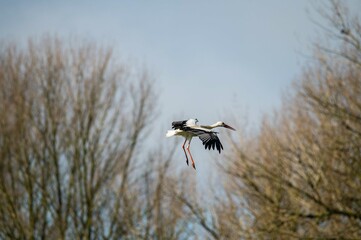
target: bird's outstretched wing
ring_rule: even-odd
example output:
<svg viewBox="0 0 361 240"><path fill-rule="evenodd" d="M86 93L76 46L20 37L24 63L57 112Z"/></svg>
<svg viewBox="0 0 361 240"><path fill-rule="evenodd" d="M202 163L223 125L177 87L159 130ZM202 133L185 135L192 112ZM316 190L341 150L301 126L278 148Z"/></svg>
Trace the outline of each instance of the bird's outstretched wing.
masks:
<svg viewBox="0 0 361 240"><path fill-rule="evenodd" d="M206 149L208 148L210 151L211 147L213 150L216 148L220 154L222 149L223 151L223 147L218 137L216 132L203 130L201 129L188 128L187 130L193 133L194 135L199 137Z"/></svg>
<svg viewBox="0 0 361 240"><path fill-rule="evenodd" d="M211 147L213 148L214 150L216 146L216 148L219 152L220 154L221 152L221 148L223 151L223 147L220 141L215 132L208 132L210 133L205 133L198 135L198 136L207 150L207 147L210 151Z"/></svg>

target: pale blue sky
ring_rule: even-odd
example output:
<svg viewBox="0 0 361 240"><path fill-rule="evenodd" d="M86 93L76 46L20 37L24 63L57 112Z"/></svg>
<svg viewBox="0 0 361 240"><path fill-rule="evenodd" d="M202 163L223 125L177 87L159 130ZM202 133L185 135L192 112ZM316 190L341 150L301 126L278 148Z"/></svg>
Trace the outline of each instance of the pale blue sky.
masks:
<svg viewBox="0 0 361 240"><path fill-rule="evenodd" d="M161 108L162 117L170 119L175 116L182 118L196 117L203 123L218 121L224 112L232 112L232 108L237 107L237 111L247 111L251 121L257 121L261 114L268 111L279 104L282 89L286 88L299 71L300 63L306 60L298 52L306 50L315 28L305 11L310 1L186 1L43 1L2 1L0 8L0 37L18 40L40 36L44 33L54 33L60 36L78 36L115 46L127 57L146 65L155 76L161 92Z"/></svg>
<svg viewBox="0 0 361 240"><path fill-rule="evenodd" d="M73 36L111 45L120 51L124 59L130 59L140 65L146 65L155 78L160 92L160 114L159 121L162 133L158 135L163 137L172 120L195 117L202 123L209 124L222 119L223 115L247 116L251 124L258 123L263 113L270 112L280 104L282 92L286 90L301 71L301 66L309 61L303 54L310 55L310 41L316 39L317 28L311 21L306 9L312 9L312 1L302 0L295 1L273 0L252 1L246 0L213 1L208 0L162 1L51 1L47 0L37 1L8 1L0 0L0 39L23 41L30 37L39 37L46 32L66 37ZM348 0L347 3L354 9L361 9L361 0ZM199 142L193 149L194 156L203 150ZM184 155L180 148L179 157Z"/></svg>

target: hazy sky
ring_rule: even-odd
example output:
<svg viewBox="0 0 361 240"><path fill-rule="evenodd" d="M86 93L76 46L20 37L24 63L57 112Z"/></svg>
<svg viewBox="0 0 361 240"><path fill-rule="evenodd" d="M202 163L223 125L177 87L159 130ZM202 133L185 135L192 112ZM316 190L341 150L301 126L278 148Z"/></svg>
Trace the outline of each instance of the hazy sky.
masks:
<svg viewBox="0 0 361 240"><path fill-rule="evenodd" d="M257 1L245 0L212 1L208 0L158 1L138 1L134 0L122 1L53 1L49 0L35 1L10 1L0 0L0 39L23 41L30 37L40 37L45 33L56 34L61 37L75 36L116 47L125 59L130 59L138 64L147 66L155 78L160 94L160 116L158 120L161 125L161 134L154 134L163 137L172 120L195 117L202 123L206 124L225 119L230 113L241 118L247 116L251 123L257 123L263 113L269 112L280 104L282 94L300 72L302 65L310 60L304 56L310 54L311 41L316 39L317 28L311 21L306 9L311 10L313 1L262 0ZM345 1L354 9L361 9L361 0ZM199 155L201 144L197 142L193 155ZM180 149L179 157L184 156Z"/></svg>
<svg viewBox="0 0 361 240"><path fill-rule="evenodd" d="M253 1L249 0L229 1L118 1L44 1L2 1L0 8L0 37L18 40L30 37L38 37L45 33L52 33L65 37L76 36L115 46L127 57L147 66L158 81L161 98L162 117L170 120L174 116L182 118L196 117L203 123L214 122L221 118L224 112L242 111L246 111L254 121L264 112L268 111L279 104L282 90L289 86L291 81L299 71L301 62L306 61L299 52L306 50L310 40L315 32L315 28L306 12L310 6L309 1Z"/></svg>

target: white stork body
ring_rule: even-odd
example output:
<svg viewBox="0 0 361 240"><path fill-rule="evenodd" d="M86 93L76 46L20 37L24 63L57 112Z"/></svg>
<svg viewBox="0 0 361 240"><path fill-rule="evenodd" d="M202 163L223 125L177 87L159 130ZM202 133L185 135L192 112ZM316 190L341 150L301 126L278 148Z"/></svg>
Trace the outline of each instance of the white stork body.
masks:
<svg viewBox="0 0 361 240"><path fill-rule="evenodd" d="M172 125L173 130L168 130L166 137L177 136L184 136L185 140L182 146L186 157L186 162L188 166L188 157L185 149L185 145L188 140L188 144L186 148L188 152L192 162L192 166L195 170L195 164L192 156L190 152L190 144L193 137L199 137L206 149L217 149L220 154L223 147L218 137L217 138L217 133L210 130L217 127L224 127L229 129L236 130L223 122L218 122L214 124L210 125L197 125L198 119L188 119L190 120L177 121L173 122Z"/></svg>

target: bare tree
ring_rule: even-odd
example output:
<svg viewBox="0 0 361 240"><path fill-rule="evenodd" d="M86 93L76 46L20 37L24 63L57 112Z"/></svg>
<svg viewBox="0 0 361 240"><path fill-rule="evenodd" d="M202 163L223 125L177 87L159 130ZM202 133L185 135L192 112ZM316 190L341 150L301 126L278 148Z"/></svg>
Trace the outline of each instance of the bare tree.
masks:
<svg viewBox="0 0 361 240"><path fill-rule="evenodd" d="M350 238L357 239L361 237L361 179L361 50L360 46L361 36L361 23L357 17L352 18L345 7L336 1L331 1L329 11L321 12L329 22L329 26L324 28L332 41L328 44L318 43L315 47L315 60L311 66L306 67L295 87L295 93L286 98L284 105L273 117L265 117L260 131L256 136L231 141L234 151L229 157L228 165L223 169L226 177L225 185L227 200L220 204L216 216L220 220L217 229L220 236L229 236L235 239L242 237L251 238L279 239L300 238Z"/></svg>
<svg viewBox="0 0 361 240"><path fill-rule="evenodd" d="M117 64L110 49L100 48L90 43L79 45L72 43L67 45L58 39L48 37L37 43L29 42L27 49L19 48L14 44L3 45L0 50L0 226L0 238L23 239L73 238L80 239L117 238L131 233L135 217L131 215L136 203L131 202L136 195L135 180L136 150L147 126L145 122L152 119L156 104L156 97L150 76L145 72L135 73L123 64Z"/></svg>

